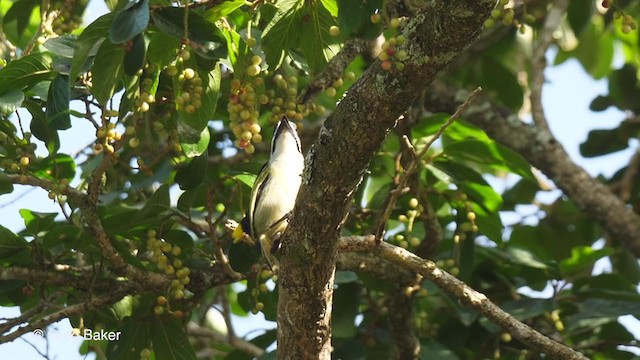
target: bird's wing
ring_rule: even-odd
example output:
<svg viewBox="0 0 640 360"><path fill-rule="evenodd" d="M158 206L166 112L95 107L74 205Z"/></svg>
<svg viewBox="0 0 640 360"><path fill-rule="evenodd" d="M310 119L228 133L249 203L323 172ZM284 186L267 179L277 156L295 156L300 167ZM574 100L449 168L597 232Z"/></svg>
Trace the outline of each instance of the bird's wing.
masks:
<svg viewBox="0 0 640 360"><path fill-rule="evenodd" d="M249 216L249 222L251 225L251 236L255 238L259 235L255 232L254 222L254 213L257 204L262 194L262 190L267 182L269 177L267 169L269 162L266 162L262 167L254 183L251 194L251 198Z"/></svg>

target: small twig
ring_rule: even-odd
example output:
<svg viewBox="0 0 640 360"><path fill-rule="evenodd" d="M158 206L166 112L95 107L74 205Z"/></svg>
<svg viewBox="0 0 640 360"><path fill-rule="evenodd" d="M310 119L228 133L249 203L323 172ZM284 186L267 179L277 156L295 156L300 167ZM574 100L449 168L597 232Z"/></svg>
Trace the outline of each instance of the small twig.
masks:
<svg viewBox="0 0 640 360"><path fill-rule="evenodd" d="M408 147L415 155L412 159L408 167L401 177L395 189L391 190L391 195L384 211L378 222L374 235L377 241L383 241L384 230L398 199L402 194L407 185L410 176L417 170L420 160L426 153L432 145L453 122L460 117L463 112L468 108L473 100L482 91L481 88L476 88L468 97L466 101L459 106L455 112L438 130L425 145L419 153L416 153L415 149L406 135L402 137Z"/></svg>
<svg viewBox="0 0 640 360"><path fill-rule="evenodd" d="M229 340L236 337L236 334L232 323L231 316L231 307L226 292L226 286L222 285L218 287L218 293L220 300L222 308L221 312L227 328L228 336Z"/></svg>
<svg viewBox="0 0 640 360"><path fill-rule="evenodd" d="M209 185L207 193L206 206L207 210L207 214L205 218L206 221L209 226L209 230L208 234L213 246L217 260L220 262L224 270L227 275L233 278L238 279L242 277L242 275L233 270L229 261L216 234L215 229L216 224L212 220L212 215L214 210L213 201L213 193L214 189L213 185Z"/></svg>
<svg viewBox="0 0 640 360"><path fill-rule="evenodd" d="M47 353L44 353L39 350L36 345L31 342L27 340L23 337L22 337L19 339L31 346L41 357L45 359L49 359L48 354L48 344L49 342L47 338Z"/></svg>
<svg viewBox="0 0 640 360"><path fill-rule="evenodd" d="M538 34L538 42L533 52L532 59L531 81L530 90L531 112L534 123L548 132L549 128L542 103L542 88L545 80L544 71L546 68L546 54L549 47L553 41L553 33L559 26L569 5L569 0L557 0L552 2L551 7L547 14L543 27Z"/></svg>

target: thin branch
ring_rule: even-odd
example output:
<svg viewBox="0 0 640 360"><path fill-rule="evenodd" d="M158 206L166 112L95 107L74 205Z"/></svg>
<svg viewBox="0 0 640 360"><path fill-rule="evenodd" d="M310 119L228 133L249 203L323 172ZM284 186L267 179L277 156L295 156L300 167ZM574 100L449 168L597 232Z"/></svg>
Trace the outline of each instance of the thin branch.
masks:
<svg viewBox="0 0 640 360"><path fill-rule="evenodd" d="M464 111L468 108L473 101L481 92L481 88L477 88L468 96L465 102L461 104L455 112L438 130L424 146L419 153L415 154L415 149L406 136L403 136L403 140L415 155L412 159L407 169L402 175L395 189L391 190L391 195L384 211L378 222L375 233L375 238L382 242L386 225L398 200L406 187L410 177L417 169L422 158L432 145L455 120L459 118Z"/></svg>
<svg viewBox="0 0 640 360"><path fill-rule="evenodd" d="M213 201L213 195L214 187L213 185L209 185L207 193L206 206L207 210L206 221L209 226L208 234L214 249L216 258L222 266L226 274L232 278L238 279L242 278L242 275L233 270L228 258L225 253L221 243L216 234L215 228L220 219L216 219L215 223L212 219L212 215L214 210Z"/></svg>
<svg viewBox="0 0 640 360"><path fill-rule="evenodd" d="M461 303L481 313L490 321L509 333L524 344L554 359L581 360L587 359L584 355L547 337L527 325L522 323L489 300L485 295L473 289L460 280L437 267L433 261L423 259L408 251L384 242L380 243L374 236L353 236L341 238L338 247L338 251L373 251L380 257L392 262L403 268L408 269L430 280L443 290L457 298Z"/></svg>
<svg viewBox="0 0 640 360"><path fill-rule="evenodd" d="M544 111L542 100L542 90L545 79L544 72L546 68L546 53L553 41L553 33L560 25L569 4L569 0L557 0L552 2L551 7L548 12L543 27L538 33L538 42L533 52L532 59L532 68L531 73L532 78L530 88L531 93L530 96L532 117L537 126L545 130L549 131L548 123Z"/></svg>
<svg viewBox="0 0 640 360"><path fill-rule="evenodd" d="M301 103L306 103L318 93L330 85L336 80L341 77L345 69L353 60L356 56L365 51L369 43L370 42L360 39L351 39L345 43L340 52L333 57L322 72L315 77L309 85L301 100Z"/></svg>
<svg viewBox="0 0 640 360"><path fill-rule="evenodd" d="M20 316L14 318L8 319L4 322L0 324L0 333L4 333L8 331L12 328L19 325L25 323L29 319L33 317L44 309L45 309L45 303L40 303L34 307L23 312L22 312Z"/></svg>
<svg viewBox="0 0 640 360"><path fill-rule="evenodd" d="M50 191L55 187L61 194L66 195L68 199L77 204L79 204L83 202L85 194L84 193L73 188L68 186L66 186L64 190L61 191L57 188L61 185L56 184L52 181L39 178L31 175L21 174L6 174L7 179L14 184L29 185L41 188L45 190Z"/></svg>
<svg viewBox="0 0 640 360"><path fill-rule="evenodd" d="M126 292L113 292L101 297L96 297L81 303L75 304L44 316L38 320L30 323L6 335L0 337L0 344L12 341L24 334L35 330L44 328L50 324L64 318L94 310L106 305L111 304L119 300L128 293Z"/></svg>

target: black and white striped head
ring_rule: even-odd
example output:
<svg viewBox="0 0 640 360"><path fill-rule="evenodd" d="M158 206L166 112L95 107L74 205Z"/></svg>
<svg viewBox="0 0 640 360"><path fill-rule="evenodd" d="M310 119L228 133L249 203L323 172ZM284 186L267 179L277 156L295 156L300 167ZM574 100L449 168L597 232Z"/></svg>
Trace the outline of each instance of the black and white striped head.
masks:
<svg viewBox="0 0 640 360"><path fill-rule="evenodd" d="M271 157L275 157L285 152L294 150L300 153L302 153L300 141L297 131L297 127L295 123L289 120L284 116L278 123L275 128L275 129L271 144Z"/></svg>

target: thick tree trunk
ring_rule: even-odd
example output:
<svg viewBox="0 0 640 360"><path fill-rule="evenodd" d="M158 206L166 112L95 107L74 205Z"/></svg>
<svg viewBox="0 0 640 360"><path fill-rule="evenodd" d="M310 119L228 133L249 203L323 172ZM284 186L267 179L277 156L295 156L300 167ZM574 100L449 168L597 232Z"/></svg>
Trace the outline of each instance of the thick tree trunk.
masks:
<svg viewBox="0 0 640 360"><path fill-rule="evenodd" d="M404 70L383 71L378 63L374 63L371 67L348 92L335 111L327 120L306 158L306 167L293 218L283 241L279 287L278 320L278 359L331 359L331 313L337 241L353 195L374 154L398 118L417 98L424 88L456 58L478 35L495 2L491 0L429 1L421 12L413 16L402 32L407 41L400 48L408 53Z"/></svg>

